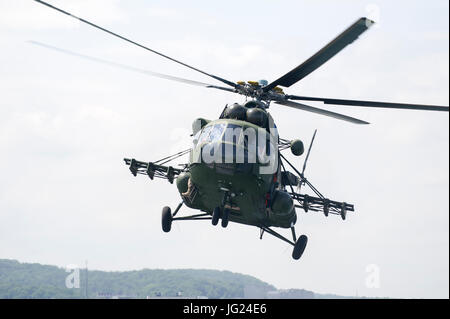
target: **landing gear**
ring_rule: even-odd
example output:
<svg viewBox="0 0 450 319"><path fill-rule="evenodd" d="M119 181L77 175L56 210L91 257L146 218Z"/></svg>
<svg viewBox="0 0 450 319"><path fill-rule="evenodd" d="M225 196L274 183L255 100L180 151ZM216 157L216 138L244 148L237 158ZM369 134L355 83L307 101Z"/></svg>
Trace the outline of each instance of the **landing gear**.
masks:
<svg viewBox="0 0 450 319"><path fill-rule="evenodd" d="M225 193L224 193L221 206L217 207L213 210L212 217L212 225L216 226L217 225L220 218L221 218L221 224L224 229L228 226L230 210L224 206L227 205L227 204L231 206L231 198L229 189L221 188Z"/></svg>
<svg viewBox="0 0 450 319"><path fill-rule="evenodd" d="M223 210L222 216L222 220L221 224L223 228L226 228L228 224L229 218L229 209L225 208Z"/></svg>
<svg viewBox="0 0 450 319"><path fill-rule="evenodd" d="M212 225L216 226L217 225L220 218L220 209L221 208L217 207L213 210L212 218L211 223L212 221Z"/></svg>
<svg viewBox="0 0 450 319"><path fill-rule="evenodd" d="M211 218L212 225L216 226L218 223L219 219L221 219L221 224L223 228L226 228L228 224L229 220L229 209L225 208L221 209L220 207L216 207L213 211L212 216L212 220Z"/></svg>
<svg viewBox="0 0 450 319"><path fill-rule="evenodd" d="M293 259L298 260L302 255L306 247L308 239L306 235L301 235L294 245L294 249L292 255Z"/></svg>
<svg viewBox="0 0 450 319"><path fill-rule="evenodd" d="M170 207L165 206L162 211L162 228L165 233L170 232L173 218Z"/></svg>
<svg viewBox="0 0 450 319"><path fill-rule="evenodd" d="M277 238L294 246L294 249L292 255L293 259L298 260L302 255L306 247L308 239L306 235L301 235L297 241L294 227L292 224L291 229L292 233L293 241L290 240L286 238L269 227L263 226L260 227L261 231L260 238L262 238L263 231L264 232L266 232Z"/></svg>
<svg viewBox="0 0 450 319"><path fill-rule="evenodd" d="M204 213L187 216L181 217L176 217L176 216L183 204L183 202L181 202L176 208L172 215L170 207L164 207L162 211L162 228L165 233L170 232L172 223L173 221L190 220L211 220L212 218L210 214L208 213Z"/></svg>

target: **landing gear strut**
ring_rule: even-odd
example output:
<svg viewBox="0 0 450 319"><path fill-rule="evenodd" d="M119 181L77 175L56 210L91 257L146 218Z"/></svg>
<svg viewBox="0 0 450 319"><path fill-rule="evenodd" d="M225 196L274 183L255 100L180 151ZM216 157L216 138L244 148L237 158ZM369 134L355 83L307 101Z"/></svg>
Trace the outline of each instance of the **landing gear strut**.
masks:
<svg viewBox="0 0 450 319"><path fill-rule="evenodd" d="M170 207L164 207L162 211L162 228L164 232L170 232L172 223L173 221L188 220L208 220L212 219L209 213L204 213L187 216L181 217L175 217L183 204L183 202L181 202L177 207L172 215Z"/></svg>
<svg viewBox="0 0 450 319"><path fill-rule="evenodd" d="M277 238L278 238L292 245L294 248L292 255L293 259L298 260L302 255L306 247L308 239L306 235L301 235L298 239L297 241L296 237L295 230L293 226L291 228L293 239L293 241L290 240L286 238L280 234L270 228L266 226L261 226L261 233L260 238L262 238L262 232L266 232Z"/></svg>

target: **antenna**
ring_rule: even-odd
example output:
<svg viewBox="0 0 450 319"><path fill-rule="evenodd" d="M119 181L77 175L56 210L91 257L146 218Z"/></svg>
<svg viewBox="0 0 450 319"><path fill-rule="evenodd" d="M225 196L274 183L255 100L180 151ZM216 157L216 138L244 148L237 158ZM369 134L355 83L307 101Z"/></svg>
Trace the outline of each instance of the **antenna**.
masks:
<svg viewBox="0 0 450 319"><path fill-rule="evenodd" d="M299 193L301 189L301 186L305 184L306 179L304 176L304 174L306 167L307 162L311 151L312 147L317 131L317 129L315 129L314 133L309 146L307 154L305 158L304 165L303 163L302 173L300 174L301 178L297 186L297 192Z"/></svg>
<svg viewBox="0 0 450 319"><path fill-rule="evenodd" d="M305 171L307 162L309 157L314 140L317 132L317 129L315 129L308 151L303 165L302 174L303 175Z"/></svg>

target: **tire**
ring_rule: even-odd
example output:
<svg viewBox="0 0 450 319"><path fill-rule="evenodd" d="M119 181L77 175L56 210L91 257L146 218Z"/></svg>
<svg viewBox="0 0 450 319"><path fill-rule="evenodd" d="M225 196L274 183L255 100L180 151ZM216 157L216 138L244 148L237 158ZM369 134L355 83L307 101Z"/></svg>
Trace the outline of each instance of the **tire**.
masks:
<svg viewBox="0 0 450 319"><path fill-rule="evenodd" d="M211 219L212 225L216 226L217 225L220 218L220 209L221 208L217 207L213 210L212 217L212 221Z"/></svg>
<svg viewBox="0 0 450 319"><path fill-rule="evenodd" d="M172 216L170 207L167 207L167 206L163 208L162 213L162 227L163 231L167 233L170 232L171 228L172 220Z"/></svg>
<svg viewBox="0 0 450 319"><path fill-rule="evenodd" d="M305 235L301 235L298 239L294 246L294 249L292 255L293 259L298 260L302 255L306 247L308 240L307 236Z"/></svg>
<svg viewBox="0 0 450 319"><path fill-rule="evenodd" d="M228 209L224 209L222 216L221 226L224 228L226 228L228 224L229 220L229 211Z"/></svg>

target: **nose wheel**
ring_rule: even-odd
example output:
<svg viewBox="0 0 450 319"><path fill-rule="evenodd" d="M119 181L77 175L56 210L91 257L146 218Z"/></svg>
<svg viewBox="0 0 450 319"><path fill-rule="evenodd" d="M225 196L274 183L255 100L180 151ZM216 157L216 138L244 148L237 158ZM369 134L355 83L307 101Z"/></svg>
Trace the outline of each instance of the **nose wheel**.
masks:
<svg viewBox="0 0 450 319"><path fill-rule="evenodd" d="M229 209L225 208L224 207L222 214L222 220L221 224L223 228L226 228L228 224L229 220Z"/></svg>
<svg viewBox="0 0 450 319"><path fill-rule="evenodd" d="M215 227L218 223L220 218L221 220L221 224L223 228L226 228L228 224L229 220L229 209L225 208L221 209L220 207L217 207L213 210L211 222Z"/></svg>
<svg viewBox="0 0 450 319"><path fill-rule="evenodd" d="M220 213L220 209L221 208L217 207L213 210L212 217L212 221L211 219L212 225L216 226L217 225L220 218L221 212Z"/></svg>

